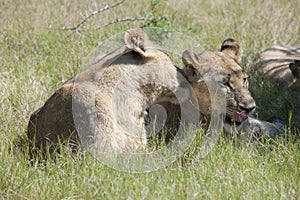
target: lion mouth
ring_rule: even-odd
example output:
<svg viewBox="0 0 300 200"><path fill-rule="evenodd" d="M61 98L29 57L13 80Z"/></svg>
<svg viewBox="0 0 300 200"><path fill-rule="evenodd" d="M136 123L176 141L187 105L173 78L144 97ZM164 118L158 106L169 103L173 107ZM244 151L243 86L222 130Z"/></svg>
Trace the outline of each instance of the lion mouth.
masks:
<svg viewBox="0 0 300 200"><path fill-rule="evenodd" d="M242 111L238 111L234 112L233 116L226 115L226 119L225 120L231 124L232 123L236 123L238 125L242 123L243 122L248 119L248 112L243 110Z"/></svg>
<svg viewBox="0 0 300 200"><path fill-rule="evenodd" d="M248 119L248 113L245 111L239 111L241 112L238 111L234 113L234 121L242 123L240 122L242 122Z"/></svg>

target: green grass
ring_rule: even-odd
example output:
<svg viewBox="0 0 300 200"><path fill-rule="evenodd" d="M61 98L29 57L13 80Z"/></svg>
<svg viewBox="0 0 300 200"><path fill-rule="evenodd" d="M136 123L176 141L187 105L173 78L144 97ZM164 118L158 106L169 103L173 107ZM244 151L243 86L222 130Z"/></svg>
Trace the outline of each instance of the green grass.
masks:
<svg viewBox="0 0 300 200"><path fill-rule="evenodd" d="M218 1L174 1L158 1L152 9L150 1L125 1L121 6L99 14L86 23L80 34L59 30L59 28L76 26L82 19L79 14L95 8L95 4L86 2L38 0L26 1L16 0L12 2L0 1L0 110L0 197L4 199L126 199L300 199L300 160L299 137L294 136L299 125L299 102L297 94L277 88L256 74L252 67L252 61L260 51L275 44L299 45L300 37L299 15L300 5L297 0L283 1L276 0L258 1L237 1L232 0ZM201 141L196 141L183 157L168 167L155 172L139 174L120 172L103 165L88 155L72 157L67 151L54 161L50 159L45 164L28 162L28 149L23 153L19 152L14 143L18 136L25 133L30 114L44 103L47 98L65 81L80 70L89 54L102 40L135 26L154 26L183 32L196 40L201 49L219 49L222 41L229 37L237 39L244 50L243 65L251 76L251 90L258 106L256 113L262 120L277 116L290 125L286 133L287 137L255 146L242 143L237 146L223 138L204 159L199 159ZM93 29L118 17L155 17L167 16L168 21L126 22L112 25L99 30ZM98 7L104 7L105 2L97 2Z"/></svg>
<svg viewBox="0 0 300 200"><path fill-rule="evenodd" d="M293 144L289 142L279 141L272 145L272 150L267 147L254 148L250 146L235 147L228 141L222 140L205 159L196 159L198 148L190 149L190 152L170 166L155 172L141 174L122 172L109 168L94 160L89 156L84 157L79 156L73 157L68 154L64 154L54 161L50 160L46 162L46 166L36 163L28 165L27 157L23 154L15 155L9 154L6 150L1 156L1 177L0 181L1 189L1 195L5 198L53 199L72 198L95 199L125 199L129 198L136 199L218 199L222 198L243 199L283 199L298 198L300 185L299 180L299 144Z"/></svg>

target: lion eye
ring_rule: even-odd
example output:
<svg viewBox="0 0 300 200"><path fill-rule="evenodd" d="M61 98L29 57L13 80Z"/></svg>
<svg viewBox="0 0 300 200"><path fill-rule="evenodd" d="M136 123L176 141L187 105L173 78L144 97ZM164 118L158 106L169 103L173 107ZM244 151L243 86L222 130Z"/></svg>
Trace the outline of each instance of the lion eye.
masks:
<svg viewBox="0 0 300 200"><path fill-rule="evenodd" d="M248 87L248 78L244 78L243 80L244 82L244 86Z"/></svg>

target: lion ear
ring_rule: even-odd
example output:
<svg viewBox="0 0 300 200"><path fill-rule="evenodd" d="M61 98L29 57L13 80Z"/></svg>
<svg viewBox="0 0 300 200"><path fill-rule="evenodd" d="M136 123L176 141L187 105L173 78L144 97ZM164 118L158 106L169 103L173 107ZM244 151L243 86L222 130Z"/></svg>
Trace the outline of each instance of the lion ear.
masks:
<svg viewBox="0 0 300 200"><path fill-rule="evenodd" d="M143 31L140 29L129 29L129 30L125 32L124 38L125 46L130 50L132 50L140 54L141 57L148 59L152 59L156 57L156 55L152 53L147 52L147 49L151 49L155 48L153 44L149 39L148 35Z"/></svg>
<svg viewBox="0 0 300 200"><path fill-rule="evenodd" d="M224 40L221 47L220 51L232 58L238 63L240 64L241 60L242 54L243 53L241 48L240 47L239 43L235 40L231 38L227 38L229 39Z"/></svg>
<svg viewBox="0 0 300 200"><path fill-rule="evenodd" d="M128 49L134 50L137 48L141 49L141 50L145 51L145 47L147 42L149 41L148 36L147 34L140 29L130 29L126 31L124 35L124 40L125 44Z"/></svg>
<svg viewBox="0 0 300 200"><path fill-rule="evenodd" d="M199 57L194 53L189 50L185 50L187 51L184 51L182 56L182 60L185 66L190 66L188 65L195 66L199 64Z"/></svg>
<svg viewBox="0 0 300 200"><path fill-rule="evenodd" d="M185 50L187 51L184 51L182 56L182 60L184 64L184 70L186 74L188 79L191 81L196 80L196 76L198 75L198 70L197 70L200 65L200 57L194 53L189 50Z"/></svg>

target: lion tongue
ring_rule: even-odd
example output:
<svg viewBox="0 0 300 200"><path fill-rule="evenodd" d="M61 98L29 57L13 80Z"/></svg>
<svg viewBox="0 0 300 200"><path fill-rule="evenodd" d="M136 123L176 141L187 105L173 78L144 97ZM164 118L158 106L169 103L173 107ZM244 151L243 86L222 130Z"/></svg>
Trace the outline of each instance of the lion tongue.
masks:
<svg viewBox="0 0 300 200"><path fill-rule="evenodd" d="M240 112L236 112L234 115L234 120L237 122L242 122L246 120L247 118L248 120L248 115L246 111L242 111Z"/></svg>

